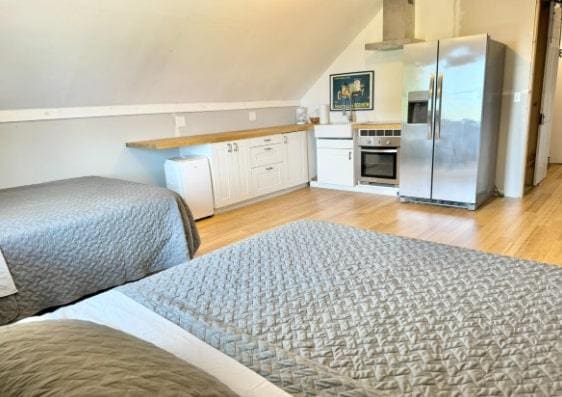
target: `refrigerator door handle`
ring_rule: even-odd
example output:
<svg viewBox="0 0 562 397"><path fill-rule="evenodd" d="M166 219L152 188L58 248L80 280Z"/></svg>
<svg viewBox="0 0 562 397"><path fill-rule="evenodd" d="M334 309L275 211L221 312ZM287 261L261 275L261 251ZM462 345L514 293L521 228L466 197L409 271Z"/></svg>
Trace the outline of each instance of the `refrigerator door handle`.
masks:
<svg viewBox="0 0 562 397"><path fill-rule="evenodd" d="M428 96L429 102L427 118L428 130L427 135L427 139L432 141L433 137L433 118L434 96L435 75L431 75L429 85Z"/></svg>
<svg viewBox="0 0 562 397"><path fill-rule="evenodd" d="M435 138L436 140L440 139L441 135L441 125L442 103L443 81L444 78L442 74L438 76L437 82L436 103L435 108L436 106L435 115Z"/></svg>

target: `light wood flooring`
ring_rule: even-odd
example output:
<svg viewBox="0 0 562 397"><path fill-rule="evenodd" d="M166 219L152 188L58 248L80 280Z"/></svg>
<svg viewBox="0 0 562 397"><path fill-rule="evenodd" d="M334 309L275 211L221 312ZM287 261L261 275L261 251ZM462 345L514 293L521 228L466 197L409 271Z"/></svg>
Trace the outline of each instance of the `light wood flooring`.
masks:
<svg viewBox="0 0 562 397"><path fill-rule="evenodd" d="M546 180L522 199L495 198L476 212L435 206L399 203L398 198L330 190L306 188L208 218L197 222L203 244L197 254L200 255L268 229L299 219L313 219L324 220L397 235L411 237L491 252L562 265L562 165L552 165Z"/></svg>

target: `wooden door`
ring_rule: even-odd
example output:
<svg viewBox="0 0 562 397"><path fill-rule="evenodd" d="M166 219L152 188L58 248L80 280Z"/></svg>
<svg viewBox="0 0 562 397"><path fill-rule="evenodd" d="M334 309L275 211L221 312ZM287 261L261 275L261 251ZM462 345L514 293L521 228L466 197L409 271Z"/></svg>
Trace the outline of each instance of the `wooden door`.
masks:
<svg viewBox="0 0 562 397"><path fill-rule="evenodd" d="M553 116L554 114L554 99L556 91L556 85L559 60L560 46L560 38L562 18L561 6L559 4L551 3L549 34L548 39L548 45L546 51L545 69L541 103L541 116L538 129L538 135L537 150L533 184L536 186L546 177L549 160Z"/></svg>
<svg viewBox="0 0 562 397"><path fill-rule="evenodd" d="M529 124L525 170L525 186L530 187L534 184L534 180L538 142L539 128L541 120L541 105L546 63L546 54L548 46L548 39L550 12L550 1L537 0L537 6L535 16L535 24L532 71L531 102L530 101Z"/></svg>

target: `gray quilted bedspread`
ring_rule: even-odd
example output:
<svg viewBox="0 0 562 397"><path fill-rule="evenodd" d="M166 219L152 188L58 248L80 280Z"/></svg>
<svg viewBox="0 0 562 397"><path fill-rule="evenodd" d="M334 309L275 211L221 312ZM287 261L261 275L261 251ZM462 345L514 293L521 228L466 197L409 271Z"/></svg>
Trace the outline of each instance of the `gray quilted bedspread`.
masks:
<svg viewBox="0 0 562 397"><path fill-rule="evenodd" d="M279 228L217 251L151 277L119 288L123 293L182 327L294 395L381 396L393 395L426 396L562 396L562 267L486 254L481 252L382 234L321 222L302 221Z"/></svg>
<svg viewBox="0 0 562 397"><path fill-rule="evenodd" d="M80 178L18 188L0 190L0 246L18 290L16 294L0 298L0 324L5 324L36 313L46 308L67 304L84 296L131 281L184 262L195 252L199 243L199 238L189 210L181 198L169 190L153 186L99 177Z"/></svg>

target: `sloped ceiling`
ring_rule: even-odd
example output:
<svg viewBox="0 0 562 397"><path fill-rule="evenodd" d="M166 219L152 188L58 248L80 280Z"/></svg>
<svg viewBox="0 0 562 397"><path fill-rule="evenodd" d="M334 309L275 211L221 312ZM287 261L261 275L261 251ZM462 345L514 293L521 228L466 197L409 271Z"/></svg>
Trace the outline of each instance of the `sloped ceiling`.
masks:
<svg viewBox="0 0 562 397"><path fill-rule="evenodd" d="M0 0L0 109L51 108L112 105L280 100L299 99L343 49L380 10L382 2L377 0L73 0Z"/></svg>

